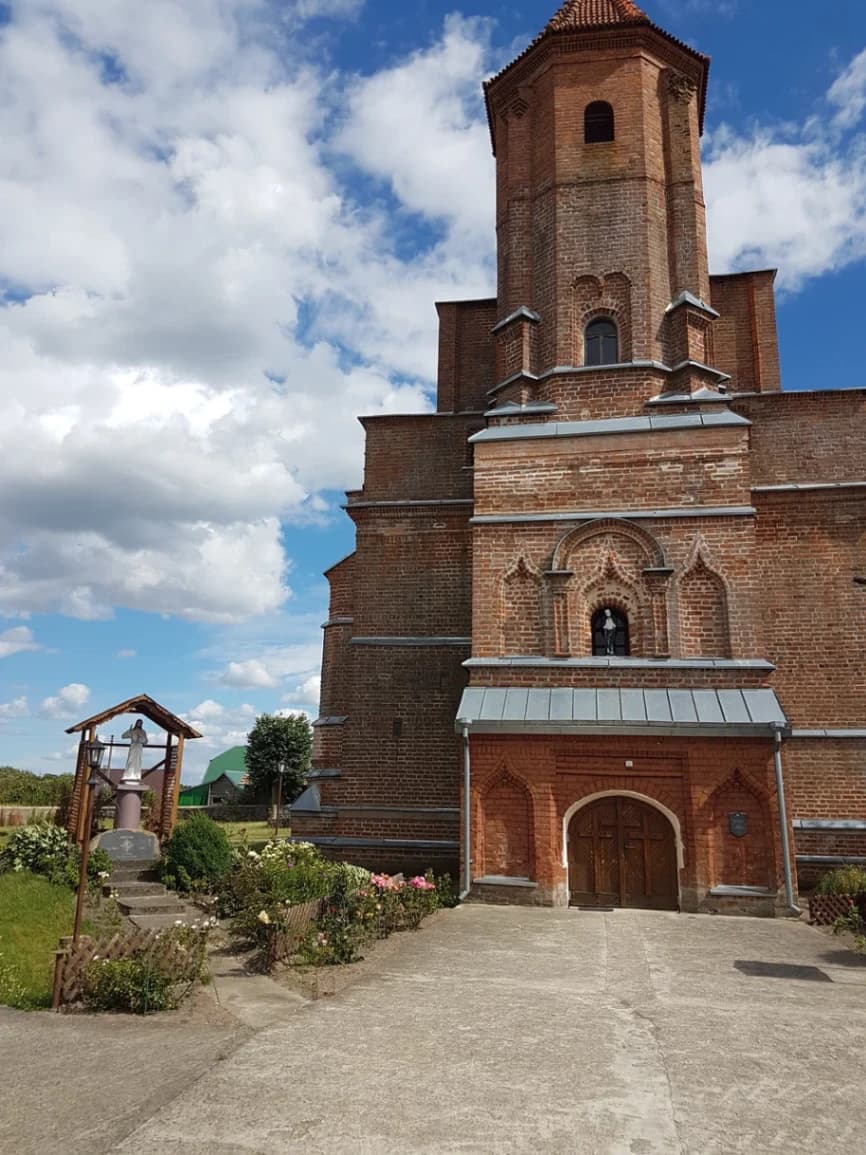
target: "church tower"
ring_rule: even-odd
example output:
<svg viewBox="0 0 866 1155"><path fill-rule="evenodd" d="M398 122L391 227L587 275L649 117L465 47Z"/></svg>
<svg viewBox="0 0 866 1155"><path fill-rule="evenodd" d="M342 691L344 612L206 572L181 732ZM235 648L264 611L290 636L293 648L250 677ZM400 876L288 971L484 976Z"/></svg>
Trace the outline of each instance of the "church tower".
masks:
<svg viewBox="0 0 866 1155"><path fill-rule="evenodd" d="M568 0L528 49L484 87L497 169L498 302L501 319L497 339L501 377L516 373L538 376L563 366L628 365L638 395L640 379L659 386L658 392L690 393L724 384L727 376L712 367L713 349L706 230L699 147L704 112L709 60L656 27L632 0ZM603 412L589 402L594 417Z"/></svg>
<svg viewBox="0 0 866 1155"><path fill-rule="evenodd" d="M709 275L700 150L710 60L658 27L634 0L566 0L533 42L484 88L496 168L497 294L493 299L441 302L437 412L367 418L364 487L346 495L357 549L331 569L320 708L309 787L293 807L292 830L340 857L380 870L459 869L464 895L493 901L642 907L771 915L793 912L797 866L806 872L844 852L866 854L866 688L857 665L866 644L866 620L851 576L866 559L866 391L781 392L772 270Z"/></svg>

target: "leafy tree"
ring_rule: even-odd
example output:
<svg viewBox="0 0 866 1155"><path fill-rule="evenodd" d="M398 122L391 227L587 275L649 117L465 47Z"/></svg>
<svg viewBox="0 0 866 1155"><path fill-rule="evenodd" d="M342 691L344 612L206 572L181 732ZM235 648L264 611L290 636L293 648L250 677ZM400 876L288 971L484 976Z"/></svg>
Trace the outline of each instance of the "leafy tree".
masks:
<svg viewBox="0 0 866 1155"><path fill-rule="evenodd" d="M54 775L38 775L32 772L3 765L0 769L0 805L11 805L36 806L42 805L49 806L61 804L65 794L71 789L73 778L72 774Z"/></svg>
<svg viewBox="0 0 866 1155"><path fill-rule="evenodd" d="M258 799L266 800L272 797L279 762L284 760L286 768L283 778L282 796L284 802L291 802L302 791L304 776L309 769L312 747L312 729L304 714L281 716L265 714L258 717L248 736L245 757L249 780L248 790Z"/></svg>

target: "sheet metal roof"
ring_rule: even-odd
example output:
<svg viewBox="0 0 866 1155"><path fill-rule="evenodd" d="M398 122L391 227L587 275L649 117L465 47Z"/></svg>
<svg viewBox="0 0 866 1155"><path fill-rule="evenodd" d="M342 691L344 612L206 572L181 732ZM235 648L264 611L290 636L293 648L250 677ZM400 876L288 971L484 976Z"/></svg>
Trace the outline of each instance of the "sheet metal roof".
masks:
<svg viewBox="0 0 866 1155"><path fill-rule="evenodd" d="M492 427L482 430L468 438L470 443L500 440L573 437L643 433L687 429L721 427L746 427L752 423L741 415L730 411L667 415L638 416L579 421L533 423Z"/></svg>
<svg viewBox="0 0 866 1155"><path fill-rule="evenodd" d="M457 714L458 730L462 721L470 721L473 730L484 732L571 732L583 730L611 733L626 732L692 734L711 736L756 736L788 728L788 721L774 692L769 689L685 689L565 688L469 687L464 692Z"/></svg>

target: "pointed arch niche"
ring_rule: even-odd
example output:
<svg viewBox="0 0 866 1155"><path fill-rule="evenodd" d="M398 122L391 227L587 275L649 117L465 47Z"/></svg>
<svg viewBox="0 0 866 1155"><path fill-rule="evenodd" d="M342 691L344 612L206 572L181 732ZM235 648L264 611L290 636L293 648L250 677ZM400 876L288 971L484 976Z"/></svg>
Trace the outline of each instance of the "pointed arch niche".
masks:
<svg viewBox="0 0 866 1155"><path fill-rule="evenodd" d="M560 579L558 587L565 601L565 609L558 605L557 636L567 638L567 646L559 645L559 651L577 657L591 656L593 652L593 617L607 607L624 617L627 623L630 657L666 656L668 652L668 626L667 585L672 571L666 564L663 550L657 541L642 527L622 519L600 519L567 532L556 546L550 578Z"/></svg>
<svg viewBox="0 0 866 1155"><path fill-rule="evenodd" d="M504 575L501 585L501 642L500 651L502 655L539 655L543 653L542 610L541 605L542 579L540 573L522 557Z"/></svg>
<svg viewBox="0 0 866 1155"><path fill-rule="evenodd" d="M680 649L682 657L706 657L729 658L731 654L727 586L721 575L711 566L703 544L699 543L684 574L679 581L678 593L680 638Z"/></svg>
<svg viewBox="0 0 866 1155"><path fill-rule="evenodd" d="M770 820L768 798L738 769L713 792L706 803L707 841L709 852L710 875L713 885L774 887L773 845L769 836ZM739 837L730 831L732 815L745 815L746 833Z"/></svg>
<svg viewBox="0 0 866 1155"><path fill-rule="evenodd" d="M482 796L483 867L482 874L486 876L499 876L515 878L533 878L532 817L531 799L527 787L507 769L503 768L492 784Z"/></svg>

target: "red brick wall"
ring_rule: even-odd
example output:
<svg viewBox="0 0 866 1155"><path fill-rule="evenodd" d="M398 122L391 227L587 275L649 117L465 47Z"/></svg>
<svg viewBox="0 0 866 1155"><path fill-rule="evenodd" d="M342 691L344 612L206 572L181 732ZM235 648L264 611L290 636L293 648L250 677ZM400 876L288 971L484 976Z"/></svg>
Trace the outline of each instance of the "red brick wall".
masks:
<svg viewBox="0 0 866 1155"><path fill-rule="evenodd" d="M473 778L473 877L495 873L518 874L517 869L502 870L502 826L518 830L524 810L518 791L528 791L532 823L530 857L534 862L534 879L548 900L563 901L565 890L562 833L564 815L575 802L606 791L629 791L660 803L679 818L685 860L680 876L683 909L695 909L707 901L707 890L719 883L768 886L775 890L781 883L781 861L778 846L778 824L772 769L772 743L768 740L654 739L647 737L570 738L555 736L506 736L477 734L471 738ZM728 832L728 812L743 809L749 816L749 833L740 841ZM509 786L488 805L488 792L504 779Z"/></svg>
<svg viewBox="0 0 866 1155"><path fill-rule="evenodd" d="M497 302L495 298L474 301L454 302L439 302L436 306L440 321L439 342L439 365L437 409L441 412L460 412L466 410L485 410L488 406L486 391L495 384L495 345L492 329L502 317L497 316Z"/></svg>
<svg viewBox="0 0 866 1155"><path fill-rule="evenodd" d="M725 428L608 435L576 438L559 437L476 443L475 450L475 514L522 512L661 508L688 505L749 505L751 484L747 429Z"/></svg>
<svg viewBox="0 0 866 1155"><path fill-rule="evenodd" d="M732 377L729 390L769 392L781 390L780 370L773 284L776 271L770 270L711 277L711 304L721 315L712 328L712 350L710 363Z"/></svg>
<svg viewBox="0 0 866 1155"><path fill-rule="evenodd" d="M472 498L472 473L466 467L469 463L467 438L484 425L479 417L440 414L395 415L362 418L366 434L364 489L350 498L355 501L394 501Z"/></svg>
<svg viewBox="0 0 866 1155"><path fill-rule="evenodd" d="M866 557L866 489L755 495L758 508L756 554L758 583L755 600L766 623L767 655L778 667L773 683L791 721L799 728L862 728L866 719L866 678L863 671L866 648L866 590L853 584L853 576Z"/></svg>
<svg viewBox="0 0 866 1155"><path fill-rule="evenodd" d="M756 486L802 482L811 483L866 480L866 389L781 393L766 396L737 398L733 407L754 422L751 432L752 482Z"/></svg>
<svg viewBox="0 0 866 1155"><path fill-rule="evenodd" d="M415 507L410 509L351 509L357 528L356 562L354 588L354 635L469 637L471 633L470 604L471 591L467 579L471 564L470 507Z"/></svg>

